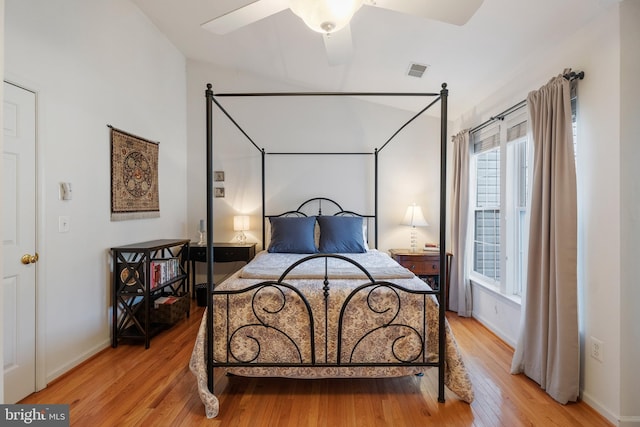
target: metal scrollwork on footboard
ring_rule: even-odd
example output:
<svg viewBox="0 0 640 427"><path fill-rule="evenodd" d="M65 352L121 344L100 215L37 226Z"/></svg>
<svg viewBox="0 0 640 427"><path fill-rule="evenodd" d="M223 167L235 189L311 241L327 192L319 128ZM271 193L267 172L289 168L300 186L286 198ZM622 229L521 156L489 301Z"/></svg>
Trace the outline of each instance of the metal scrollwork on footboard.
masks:
<svg viewBox="0 0 640 427"><path fill-rule="evenodd" d="M239 290L213 291L214 296L223 296L226 307L225 329L226 359L216 360L215 365L222 366L244 365L248 364L261 365L261 360L267 359L269 365L280 364L284 366L315 365L314 330L314 321L311 308L307 300L298 289L286 283L271 281L267 281ZM249 302L253 316L247 323L234 319L229 309L234 299L243 298ZM303 312L307 319L307 328L301 332L299 324L288 324L286 320L291 311Z"/></svg>
<svg viewBox="0 0 640 427"><path fill-rule="evenodd" d="M405 366L409 364L420 366L434 366L427 353L428 336L426 314L429 299L436 292L426 289L414 290L386 281L376 281L366 269L350 258L335 254L315 254L301 259L287 268L277 281L266 281L239 290L214 290L218 317L214 333L226 337L213 342L224 342L225 348L214 352L217 366L276 366L280 367L309 366ZM324 301L311 304L300 289L284 281L292 270L301 264L317 258L324 258L324 280L318 280L317 291ZM330 287L328 261L332 258L350 263L364 274L366 283L352 289Z"/></svg>
<svg viewBox="0 0 640 427"><path fill-rule="evenodd" d="M426 302L427 294L431 291L414 291L389 282L384 281L365 284L352 291L342 305L338 326L338 365L362 365L367 366L374 365L378 366L386 364L394 365L421 362L427 362L425 347L427 333L425 319ZM407 323L400 322L399 318L403 311L401 294L418 296L422 301L418 308L423 309L413 314L422 319L421 330ZM345 330L357 329L363 331L362 335L356 339L352 338L348 342L344 335ZM387 298L377 298L376 294L385 292ZM365 300L366 304L359 303L358 296L360 300ZM384 306L379 306L383 300ZM361 315L354 315L357 311ZM357 326L351 326L355 322Z"/></svg>

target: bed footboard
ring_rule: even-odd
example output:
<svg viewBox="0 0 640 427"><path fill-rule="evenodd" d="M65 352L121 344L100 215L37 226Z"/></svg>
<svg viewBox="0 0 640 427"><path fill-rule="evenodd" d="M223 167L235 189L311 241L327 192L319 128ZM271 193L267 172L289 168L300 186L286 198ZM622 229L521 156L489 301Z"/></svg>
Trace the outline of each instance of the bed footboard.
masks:
<svg viewBox="0 0 640 427"><path fill-rule="evenodd" d="M438 379L443 378L438 391L438 401L444 401L444 383L464 401L473 402L473 393L470 380L455 341L448 328L448 323L440 321L440 306L433 290L416 278L402 280L404 286L388 281L377 281L361 265L349 258L334 254L317 254L303 258L290 266L277 280L267 280L247 286L240 279L237 288L218 287L212 292L212 311L203 319L190 366L198 378L200 394L210 417L217 416L218 402L213 391L213 368L222 368L237 375L270 377L274 376L315 378L403 376L422 372L428 367L438 368ZM287 279L287 275L299 265L316 259L324 260L324 279ZM364 280L332 278L327 265L329 259L336 259L354 266L363 273ZM208 333L208 316L212 316L213 328ZM440 347L440 336L444 336L444 345Z"/></svg>
<svg viewBox="0 0 640 427"><path fill-rule="evenodd" d="M428 332L437 330L437 325L427 326L427 311L439 309L432 290L427 285L413 290L388 281L377 281L357 262L345 256L333 254L316 254L304 258L293 264L275 281L265 281L240 289L214 290L214 326L213 330L214 366L292 366L312 367L375 366L398 365L438 366L437 353L438 334ZM355 266L367 277L364 284L354 287L353 280L330 279L328 259L337 259ZM320 258L324 260L324 280L294 280L295 284L286 282L288 274L301 264Z"/></svg>
<svg viewBox="0 0 640 427"><path fill-rule="evenodd" d="M214 289L213 296L212 360L208 361L211 367L236 368L249 368L261 377L280 368L320 369L329 372L351 371L355 368L418 368L417 372L426 367L444 368L444 361L438 358L439 325L436 292L420 282L412 289L387 281L376 281L363 266L347 257L335 254L316 254L304 258L293 264L276 280L263 281L240 289ZM354 279L344 280L330 278L328 259L337 259L355 266L366 277L361 285L354 285ZM287 275L299 265L319 258L324 260L324 279L287 281ZM213 384L213 369L210 368L208 384Z"/></svg>

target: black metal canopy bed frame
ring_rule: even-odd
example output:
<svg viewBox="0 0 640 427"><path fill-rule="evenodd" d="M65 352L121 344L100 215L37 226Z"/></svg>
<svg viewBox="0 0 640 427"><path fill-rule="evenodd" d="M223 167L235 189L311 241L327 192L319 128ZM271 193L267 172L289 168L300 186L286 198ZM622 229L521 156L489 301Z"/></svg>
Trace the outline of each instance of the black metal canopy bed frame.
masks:
<svg viewBox="0 0 640 427"><path fill-rule="evenodd" d="M447 351L458 353L446 322L444 305L446 285L433 290L413 275L378 275L379 257L368 264L369 249L362 254L323 253L301 254L267 254L281 257L276 261L262 262L271 272L271 276L250 276L250 267L260 256L255 258L236 279L214 284L213 225L214 178L213 163L214 150L213 111L215 105L262 155L262 189L263 243L266 249L266 224L275 217L311 217L315 227L324 233L322 220L327 217L322 207L331 211L328 216L364 217L365 229L373 220L375 249L378 245L378 155L400 131L439 101L441 106L440 147L440 274L446 271L445 264L447 105L448 89L444 83L439 93L304 92L284 93L214 93L209 83L206 90L207 244L207 280L210 297L190 364L199 381L199 391L209 418L218 415L218 402L214 394L214 368L221 367L232 373L249 376L286 376L297 369L304 373L291 376L315 377L308 372L322 372L318 377L373 375L383 376L397 368L406 376L432 366L438 369L438 402L445 402L445 384L467 402L473 399L470 382L460 358L447 362ZM408 96L429 98L429 104L404 124L378 149L371 153L268 153L254 142L220 103L218 97L296 97L339 96L361 97ZM374 156L374 214L362 214L343 209L341 205L329 198L317 197L302 203L298 208L279 215L267 215L265 199L265 157L271 154L361 154ZM348 336L355 323L372 323L356 337ZM456 374L469 390L458 391L448 382ZM289 326L290 319L277 320L277 316L293 316L293 311L303 325ZM373 355L366 343L386 348L384 355ZM239 314L234 307L239 301L246 306L247 313ZM304 272L308 265L312 276L297 275L298 269ZM452 373L452 368L462 368L459 374ZM305 210L315 204L310 215ZM369 315L378 320L362 319ZM417 315L418 321L406 320ZM446 283L442 276L439 283Z"/></svg>

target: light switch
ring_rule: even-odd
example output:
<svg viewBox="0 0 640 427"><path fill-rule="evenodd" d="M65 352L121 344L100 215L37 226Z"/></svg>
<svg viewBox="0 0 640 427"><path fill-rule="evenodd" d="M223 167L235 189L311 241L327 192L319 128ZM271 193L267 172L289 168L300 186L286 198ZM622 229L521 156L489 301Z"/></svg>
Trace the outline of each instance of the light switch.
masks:
<svg viewBox="0 0 640 427"><path fill-rule="evenodd" d="M68 216L59 216L59 232L61 233L65 233L70 231L70 217Z"/></svg>
<svg viewBox="0 0 640 427"><path fill-rule="evenodd" d="M70 182L62 182L60 183L59 196L60 200L72 200L72 187Z"/></svg>

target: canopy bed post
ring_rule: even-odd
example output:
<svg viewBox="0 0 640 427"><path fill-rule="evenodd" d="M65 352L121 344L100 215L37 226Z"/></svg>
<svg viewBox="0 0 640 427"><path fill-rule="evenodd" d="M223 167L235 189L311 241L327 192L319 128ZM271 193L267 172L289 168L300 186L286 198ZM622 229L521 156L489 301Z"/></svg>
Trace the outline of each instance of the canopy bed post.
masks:
<svg viewBox="0 0 640 427"><path fill-rule="evenodd" d="M262 179L262 197L262 241L263 249L266 249L266 200L265 193L266 195L265 184L265 161L266 153L264 147L261 151L261 157Z"/></svg>
<svg viewBox="0 0 640 427"><path fill-rule="evenodd" d="M375 165L374 170L375 168L374 177L374 215L376 219L374 222L375 244L375 248L378 249L378 220L377 222L378 214L378 149L376 148L374 152L374 161Z"/></svg>
<svg viewBox="0 0 640 427"><path fill-rule="evenodd" d="M206 251L207 261L207 295L212 295L214 287L213 281L214 275L213 248L213 225L214 221L213 214L214 186L213 188L214 176L213 158L214 154L213 145L213 93L211 84L207 84L206 97L206 130L207 198L206 204L207 214L207 247ZM209 331L213 331L213 301L211 297L207 297L207 327ZM207 341L207 350L208 354L213 354L213 333ZM208 388L211 393L214 393L213 375L208 375ZM213 359L208 357L207 364L208 372L213 372Z"/></svg>
<svg viewBox="0 0 640 427"><path fill-rule="evenodd" d="M439 342L444 343L446 338L444 324L445 318L446 284L447 279L444 273L446 270L446 254L445 247L446 241L445 237L446 227L446 174L447 152L447 103L448 91L446 83L443 83L440 97L441 109L441 145L440 168L440 231L439 242L440 246L439 295ZM445 402L444 377L445 374L444 363L446 355L446 349L444 345L439 345L439 359L441 366L439 370L439 393L438 402Z"/></svg>

